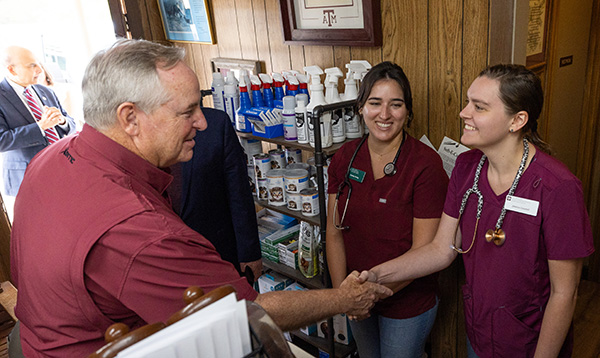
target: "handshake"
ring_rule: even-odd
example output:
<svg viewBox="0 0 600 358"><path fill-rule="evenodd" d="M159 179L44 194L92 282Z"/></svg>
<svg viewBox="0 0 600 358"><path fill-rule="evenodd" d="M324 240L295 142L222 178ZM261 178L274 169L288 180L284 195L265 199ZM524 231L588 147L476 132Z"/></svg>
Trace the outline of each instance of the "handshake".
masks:
<svg viewBox="0 0 600 358"><path fill-rule="evenodd" d="M370 316L369 312L376 302L392 295L393 291L387 287L370 281L366 271L359 275L358 271L353 271L344 279L339 288L343 294L347 295L348 309L345 311L350 319L359 320L367 318Z"/></svg>

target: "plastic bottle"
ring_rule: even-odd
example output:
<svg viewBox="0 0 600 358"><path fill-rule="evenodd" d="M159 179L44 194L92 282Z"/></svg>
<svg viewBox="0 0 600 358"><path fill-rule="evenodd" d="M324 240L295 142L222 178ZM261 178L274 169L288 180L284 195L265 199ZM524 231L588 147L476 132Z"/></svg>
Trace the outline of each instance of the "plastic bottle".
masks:
<svg viewBox="0 0 600 358"><path fill-rule="evenodd" d="M236 114L237 111L240 107L240 98L237 92L236 86L229 84L225 84L224 89L224 100L225 112L229 115L231 123L235 126Z"/></svg>
<svg viewBox="0 0 600 358"><path fill-rule="evenodd" d="M211 89L213 98L213 102L214 108L219 109L225 111L224 102L224 88L225 82L223 77L220 72L216 72L212 74L213 80L211 85Z"/></svg>
<svg viewBox="0 0 600 358"><path fill-rule="evenodd" d="M324 73L321 68L317 66L308 66L303 68L311 77L311 83L310 87L311 93L311 97L306 109L308 113L307 117L309 136L309 142L311 146L315 147L315 138L313 124L314 121L320 124L321 138L321 147L324 148L330 147L333 143L331 123L331 112L323 112L320 118L313 121L313 109L317 106L327 104L323 92L324 88L320 81L320 75Z"/></svg>
<svg viewBox="0 0 600 358"><path fill-rule="evenodd" d="M263 97L261 91L261 87L262 83L258 76L254 75L251 75L250 78L251 84L252 102L252 106L255 107L264 107L264 102Z"/></svg>
<svg viewBox="0 0 600 358"><path fill-rule="evenodd" d="M235 85L236 91L239 97L239 83L233 71L229 71L225 79L225 84Z"/></svg>
<svg viewBox="0 0 600 358"><path fill-rule="evenodd" d="M326 90L325 95L325 99L328 104L336 103L342 101L338 92L338 86L339 78L343 77L343 73L338 67L331 67L333 68L328 68L324 71L327 75L325 82L325 86ZM340 143L346 141L346 133L344 123L344 109L333 110L331 114L333 143Z"/></svg>
<svg viewBox="0 0 600 358"><path fill-rule="evenodd" d="M298 143L305 144L309 144L308 127L308 118L306 106L308 102L308 95L304 94L297 94L296 99L297 105L295 109L296 125L297 135L297 139Z"/></svg>
<svg viewBox="0 0 600 358"><path fill-rule="evenodd" d="M271 77L267 74L261 73L259 76L263 84L263 96L264 102L266 107L273 108L274 108L274 96L273 91L271 88L273 81Z"/></svg>
<svg viewBox="0 0 600 358"><path fill-rule="evenodd" d="M305 75L301 74L297 74L296 77L298 79L299 83L299 88L298 92L304 94L306 94L310 99L308 88L308 77Z"/></svg>
<svg viewBox="0 0 600 358"><path fill-rule="evenodd" d="M284 96L284 92L283 87L285 81L283 77L280 73L272 73L273 83L274 95L274 99L277 100L282 100Z"/></svg>
<svg viewBox="0 0 600 358"><path fill-rule="evenodd" d="M239 85L240 95L240 107L236 113L236 117L235 126L237 131L244 132L248 133L251 132L251 127L250 123L245 114L245 110L251 108L251 103L247 88L247 86L243 77L240 77Z"/></svg>
<svg viewBox="0 0 600 358"><path fill-rule="evenodd" d="M296 121L295 112L296 102L295 97L291 96L285 96L283 99L283 109L281 113L283 122L284 135L284 139L288 141L296 141L297 139Z"/></svg>
<svg viewBox="0 0 600 358"><path fill-rule="evenodd" d="M345 82L345 91L343 97L345 101L357 99L358 91L357 81L361 79L367 71L363 64L359 63L350 63L345 65L348 70ZM354 107L347 107L344 112L344 119L346 134L346 138L359 138L363 136L364 132L364 128L359 114L354 112Z"/></svg>
<svg viewBox="0 0 600 358"><path fill-rule="evenodd" d="M301 220L298 247L298 268L303 275L308 278L314 277L318 273L317 266L318 261L317 258L317 253L314 232L315 231L313 225Z"/></svg>
<svg viewBox="0 0 600 358"><path fill-rule="evenodd" d="M297 78L293 75L292 74L288 74L286 78L287 81L286 96L294 96L298 94L298 88L299 82Z"/></svg>

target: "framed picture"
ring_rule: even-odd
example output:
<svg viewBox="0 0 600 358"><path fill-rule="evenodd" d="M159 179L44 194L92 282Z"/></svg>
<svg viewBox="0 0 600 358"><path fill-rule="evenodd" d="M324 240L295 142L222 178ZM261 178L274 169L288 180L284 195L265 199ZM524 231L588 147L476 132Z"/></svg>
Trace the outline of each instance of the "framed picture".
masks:
<svg viewBox="0 0 600 358"><path fill-rule="evenodd" d="M285 44L334 45L359 46L380 46L382 41L381 30L381 23L380 0L280 0L281 14L284 38Z"/></svg>
<svg viewBox="0 0 600 358"><path fill-rule="evenodd" d="M527 67L531 68L542 65L546 62L545 56L547 38L549 14L548 0L529 0L528 34L527 38L526 59L526 63Z"/></svg>
<svg viewBox="0 0 600 358"><path fill-rule="evenodd" d="M214 44L215 42L207 0L158 0L159 7L166 37L168 40L178 42L188 42Z"/></svg>

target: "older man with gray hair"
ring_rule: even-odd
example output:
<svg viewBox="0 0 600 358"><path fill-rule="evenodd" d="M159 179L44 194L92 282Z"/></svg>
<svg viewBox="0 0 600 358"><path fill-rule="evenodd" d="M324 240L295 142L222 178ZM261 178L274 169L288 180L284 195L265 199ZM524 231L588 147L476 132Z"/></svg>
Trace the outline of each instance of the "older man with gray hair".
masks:
<svg viewBox="0 0 600 358"><path fill-rule="evenodd" d="M12 270L18 293L16 314L20 321L23 352L28 357L62 357L85 356L102 346L105 328L116 322L123 322L133 328L156 321L164 321L182 306L181 294L187 286L198 285L206 292L226 284L234 285L239 299L253 300L261 305L283 330L299 327L342 312L358 315L366 314L375 301L391 294L390 289L371 283L359 284L355 275L350 275L338 289L314 290L302 292L274 292L260 295L239 275L231 264L222 260L210 242L184 224L172 210L166 190L173 177L161 168L192 158L195 132L206 128L206 122L199 107L200 87L194 72L183 62L184 52L181 48L164 46L141 40L123 40L92 58L83 80L84 110L86 124L79 135L49 148L33 160L23 182L15 210L16 220L11 243Z"/></svg>

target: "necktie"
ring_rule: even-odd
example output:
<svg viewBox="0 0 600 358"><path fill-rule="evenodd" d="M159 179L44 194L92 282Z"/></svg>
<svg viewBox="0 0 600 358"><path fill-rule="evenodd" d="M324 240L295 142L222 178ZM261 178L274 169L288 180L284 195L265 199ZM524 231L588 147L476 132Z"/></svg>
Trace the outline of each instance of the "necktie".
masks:
<svg viewBox="0 0 600 358"><path fill-rule="evenodd" d="M40 120L42 116L42 111L32 96L30 87L27 87L24 93L27 103L33 114L36 121ZM52 144L60 139L55 127L51 127L44 130L47 139L50 144Z"/></svg>

